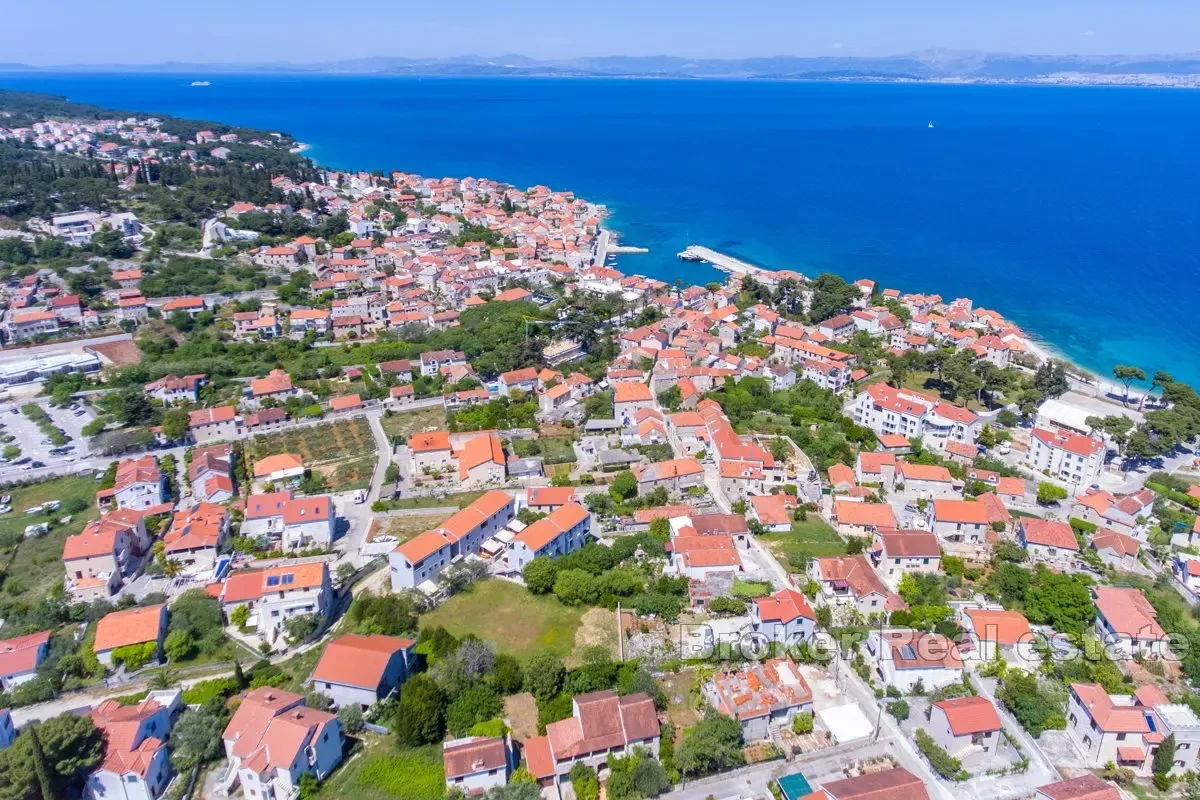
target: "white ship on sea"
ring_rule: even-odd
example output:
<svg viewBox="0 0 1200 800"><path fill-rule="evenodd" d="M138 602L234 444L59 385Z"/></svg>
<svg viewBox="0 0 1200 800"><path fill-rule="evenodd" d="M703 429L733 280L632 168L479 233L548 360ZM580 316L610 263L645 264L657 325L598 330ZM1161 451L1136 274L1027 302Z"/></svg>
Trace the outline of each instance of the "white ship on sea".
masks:
<svg viewBox="0 0 1200 800"><path fill-rule="evenodd" d="M206 87L211 86L211 82L207 81L193 81L189 86L196 87Z"/></svg>
<svg viewBox="0 0 1200 800"><path fill-rule="evenodd" d="M929 129L933 129L935 127L933 122L931 121L929 121L928 126Z"/></svg>

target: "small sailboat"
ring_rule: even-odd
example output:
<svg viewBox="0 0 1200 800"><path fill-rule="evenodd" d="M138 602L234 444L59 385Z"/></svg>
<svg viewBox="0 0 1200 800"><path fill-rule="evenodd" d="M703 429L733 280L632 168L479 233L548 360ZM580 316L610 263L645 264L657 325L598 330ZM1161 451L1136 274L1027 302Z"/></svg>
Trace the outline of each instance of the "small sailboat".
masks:
<svg viewBox="0 0 1200 800"><path fill-rule="evenodd" d="M196 81L192 81L190 85L194 87L206 87L211 86L211 82L204 80L200 80Z"/></svg>
<svg viewBox="0 0 1200 800"><path fill-rule="evenodd" d="M932 129L935 127L933 122L931 121L930 120L927 127L930 129Z"/></svg>

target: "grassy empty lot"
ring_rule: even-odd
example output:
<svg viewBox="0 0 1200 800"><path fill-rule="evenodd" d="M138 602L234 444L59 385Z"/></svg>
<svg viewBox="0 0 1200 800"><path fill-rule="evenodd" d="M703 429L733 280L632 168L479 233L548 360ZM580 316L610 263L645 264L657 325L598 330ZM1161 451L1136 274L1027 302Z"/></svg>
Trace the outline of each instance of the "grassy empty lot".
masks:
<svg viewBox="0 0 1200 800"><path fill-rule="evenodd" d="M381 420L382 426L389 439L399 436L406 439L415 433L423 431L428 428L444 429L448 426L444 409L439 407L433 407L412 411L406 411L384 415Z"/></svg>
<svg viewBox="0 0 1200 800"><path fill-rule="evenodd" d="M569 437L548 437L536 439L521 439L513 441L513 450L520 457L542 457L545 464L558 464L573 463L577 461L577 457L573 448L574 439Z"/></svg>
<svg viewBox="0 0 1200 800"><path fill-rule="evenodd" d="M419 515L417 516L403 516L381 519L380 534L385 534L397 537L398 544L405 542L422 532L436 527L444 521L445 517L441 515Z"/></svg>
<svg viewBox="0 0 1200 800"><path fill-rule="evenodd" d="M837 556L846 554L845 543L832 528L813 514L805 522L794 522L791 531L767 533L762 537L777 556L791 564L793 568L805 558Z"/></svg>
<svg viewBox="0 0 1200 800"><path fill-rule="evenodd" d="M389 502L388 507L394 509L411 509L449 507L455 506L462 509L486 493L482 490L450 494L402 498Z"/></svg>
<svg viewBox="0 0 1200 800"><path fill-rule="evenodd" d="M358 800L440 800L446 793L441 746L397 750L392 737L366 734L362 751L339 768L322 786L318 798L354 798Z"/></svg>
<svg viewBox="0 0 1200 800"><path fill-rule="evenodd" d="M576 633L582 622L583 610L565 607L553 597L532 595L523 587L501 580L486 580L478 583L467 592L453 597L438 608L422 617L421 627L441 626L458 637L471 633L490 643L500 651L524 659L546 649L564 658L571 654L576 645Z"/></svg>
<svg viewBox="0 0 1200 800"><path fill-rule="evenodd" d="M33 602L47 595L51 587L62 580L63 572L61 558L66 538L81 531L86 522L97 517L94 499L97 484L90 475L81 477L64 477L25 487L0 490L0 494L10 494L13 511L0 517L0 565L6 566L3 591L19 600ZM50 532L38 538L22 538L26 526L45 522L52 523L52 519L67 516L69 508L78 507L82 503L84 509L71 515L71 522L53 527ZM24 510L49 500L60 500L62 508L52 514L26 515Z"/></svg>
<svg viewBox="0 0 1200 800"><path fill-rule="evenodd" d="M343 420L307 428L302 428L256 436L252 442L253 459L257 460L267 456L282 453L295 453L300 455L306 466L359 458L374 454L376 450L375 441L368 422L364 417L350 420Z"/></svg>
<svg viewBox="0 0 1200 800"><path fill-rule="evenodd" d="M374 456L365 457L341 462L331 468L323 469L330 491L334 492L349 491L368 488L377 462Z"/></svg>

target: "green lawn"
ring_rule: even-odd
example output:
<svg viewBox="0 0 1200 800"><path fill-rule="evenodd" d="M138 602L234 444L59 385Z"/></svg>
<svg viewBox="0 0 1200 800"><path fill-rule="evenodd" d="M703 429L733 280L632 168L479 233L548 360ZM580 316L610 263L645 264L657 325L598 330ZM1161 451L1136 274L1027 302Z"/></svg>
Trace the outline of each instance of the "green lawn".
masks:
<svg viewBox="0 0 1200 800"><path fill-rule="evenodd" d="M415 433L431 428L444 430L448 426L444 409L439 407L434 407L411 411L406 411L384 415L381 420L382 427L389 438L400 436L406 439Z"/></svg>
<svg viewBox="0 0 1200 800"><path fill-rule="evenodd" d="M476 584L469 592L457 595L421 618L421 627L441 626L457 637L472 633L495 646L498 650L522 659L547 649L565 659L574 650L576 633L581 624L584 610L564 606L552 596L533 596L523 587L501 580L486 580Z"/></svg>
<svg viewBox="0 0 1200 800"><path fill-rule="evenodd" d="M573 439L569 437L546 437L538 439L518 439L513 441L512 446L515 453L521 457L542 457L545 464L573 463L578 460L573 448Z"/></svg>
<svg viewBox="0 0 1200 800"><path fill-rule="evenodd" d="M0 494L10 494L13 511L0 517L0 562L5 568L4 592L21 601L34 602L46 596L53 585L61 582L64 574L61 558L66 537L80 532L88 521L98 516L94 501L97 483L89 475L64 477L24 487L0 490ZM53 524L53 519L67 516L67 509L83 502L84 509L71 515L71 522L57 525L42 537L25 539L23 535L26 526L44 522ZM49 500L60 500L62 508L52 514L26 515L24 510Z"/></svg>
<svg viewBox="0 0 1200 800"><path fill-rule="evenodd" d="M832 528L813 514L807 521L793 523L791 532L770 532L762 537L778 557L795 567L807 558L837 556L846 554L845 543Z"/></svg>
<svg viewBox="0 0 1200 800"><path fill-rule="evenodd" d="M397 750L391 737L366 734L362 752L339 768L322 786L318 798L352 798L356 800L441 800L446 792L441 746Z"/></svg>
<svg viewBox="0 0 1200 800"><path fill-rule="evenodd" d="M771 593L771 583L764 581L746 581L735 577L732 589L733 596L750 599L766 596Z"/></svg>

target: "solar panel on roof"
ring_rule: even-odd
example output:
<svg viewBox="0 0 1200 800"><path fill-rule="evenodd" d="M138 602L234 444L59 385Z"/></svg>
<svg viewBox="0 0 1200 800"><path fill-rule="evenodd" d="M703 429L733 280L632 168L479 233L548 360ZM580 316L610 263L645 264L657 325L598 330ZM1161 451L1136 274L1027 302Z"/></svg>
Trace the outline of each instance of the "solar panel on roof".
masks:
<svg viewBox="0 0 1200 800"><path fill-rule="evenodd" d="M266 582L268 586L275 586L279 584L279 576L268 576Z"/></svg>
<svg viewBox="0 0 1200 800"><path fill-rule="evenodd" d="M286 585L294 583L294 575L289 573L282 576L282 582Z"/></svg>
<svg viewBox="0 0 1200 800"><path fill-rule="evenodd" d="M901 657L907 660L915 660L916 655L911 645L905 644L900 647L900 651Z"/></svg>

